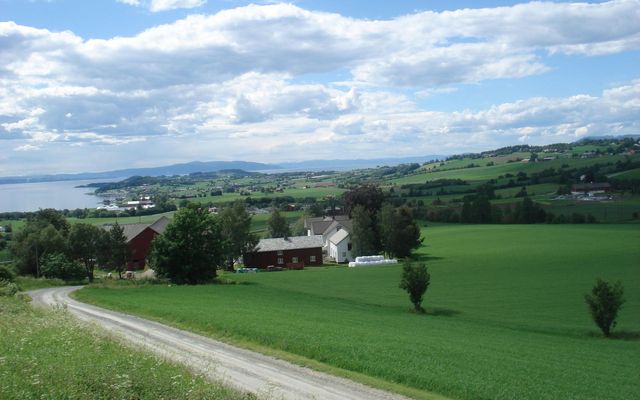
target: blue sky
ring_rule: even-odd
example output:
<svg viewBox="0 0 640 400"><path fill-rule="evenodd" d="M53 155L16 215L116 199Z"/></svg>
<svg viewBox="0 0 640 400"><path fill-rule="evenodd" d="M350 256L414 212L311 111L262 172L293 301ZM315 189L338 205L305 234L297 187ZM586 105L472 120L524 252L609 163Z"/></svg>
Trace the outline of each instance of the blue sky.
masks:
<svg viewBox="0 0 640 400"><path fill-rule="evenodd" d="M619 0L607 2L427 1L297 1L288 3L223 0L0 0L0 176L106 170L201 160L245 160L271 162L296 160L394 157L479 151L519 143L541 144L572 141L591 135L640 134L640 0Z"/></svg>

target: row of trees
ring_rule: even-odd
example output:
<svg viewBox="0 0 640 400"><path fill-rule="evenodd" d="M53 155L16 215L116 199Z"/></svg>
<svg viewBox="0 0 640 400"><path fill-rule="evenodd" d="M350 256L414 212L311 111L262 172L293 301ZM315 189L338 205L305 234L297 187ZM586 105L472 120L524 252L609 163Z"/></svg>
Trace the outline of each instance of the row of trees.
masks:
<svg viewBox="0 0 640 400"><path fill-rule="evenodd" d="M70 225L62 214L52 209L44 209L30 215L23 229L16 233L12 241L10 249L14 257L17 272L23 275L31 275L67 279L80 277L74 272L80 266L89 282L93 281L95 265L99 264L120 272L124 270L128 256L128 248L127 241L122 228L117 223L109 230L102 229L93 225L81 223Z"/></svg>

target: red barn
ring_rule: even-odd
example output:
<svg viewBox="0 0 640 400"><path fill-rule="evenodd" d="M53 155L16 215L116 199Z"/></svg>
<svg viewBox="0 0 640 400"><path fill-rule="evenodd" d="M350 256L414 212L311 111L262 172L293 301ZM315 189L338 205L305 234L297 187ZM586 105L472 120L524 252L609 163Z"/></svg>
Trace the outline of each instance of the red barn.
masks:
<svg viewBox="0 0 640 400"><path fill-rule="evenodd" d="M128 244L130 249L130 258L127 264L127 269L132 270L143 269L146 264L146 260L150 252L152 240L158 235L163 233L170 221L167 217L163 216L152 224L125 224L121 225ZM110 229L111 226L106 226L105 229Z"/></svg>
<svg viewBox="0 0 640 400"><path fill-rule="evenodd" d="M322 235L315 235L311 236L301 236L282 238L277 238L261 239L253 252L249 254L245 257L244 264L248 267L266 268L272 266L294 269L298 269L307 266L315 266L322 265L322 250L323 242Z"/></svg>

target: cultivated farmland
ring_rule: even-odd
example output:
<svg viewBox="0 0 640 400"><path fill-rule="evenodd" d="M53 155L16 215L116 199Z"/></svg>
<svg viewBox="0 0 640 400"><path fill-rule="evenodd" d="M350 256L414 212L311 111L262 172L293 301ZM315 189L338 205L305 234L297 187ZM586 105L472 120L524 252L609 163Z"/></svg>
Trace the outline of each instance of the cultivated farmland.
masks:
<svg viewBox="0 0 640 400"><path fill-rule="evenodd" d="M637 372L640 368L640 245L640 229L635 225L590 225L556 226L444 225L424 229L425 244L417 256L428 264L433 280L426 297L427 316L412 314L406 293L399 289L400 267L385 267L365 269L330 268L230 276L245 284L184 287L149 286L138 288L116 289L93 287L78 292L79 299L144 316L287 357L358 378L420 398L429 398L432 393L460 399L560 399L627 399L640 397ZM627 301L620 316L615 340L603 339L589 318L583 297L597 277L624 282Z"/></svg>

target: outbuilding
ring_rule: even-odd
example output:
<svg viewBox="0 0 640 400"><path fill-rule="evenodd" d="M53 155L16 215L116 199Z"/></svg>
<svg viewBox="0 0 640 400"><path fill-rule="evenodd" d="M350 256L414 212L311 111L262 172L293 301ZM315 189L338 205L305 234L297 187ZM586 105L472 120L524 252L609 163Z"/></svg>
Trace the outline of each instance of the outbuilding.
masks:
<svg viewBox="0 0 640 400"><path fill-rule="evenodd" d="M270 266L287 268L292 269L300 269L306 266L317 266L322 265L322 248L323 244L322 235L314 235L310 236L299 236L283 238L275 238L261 239L257 245L254 251L245 256L244 264L248 267L262 268L266 268Z"/></svg>

